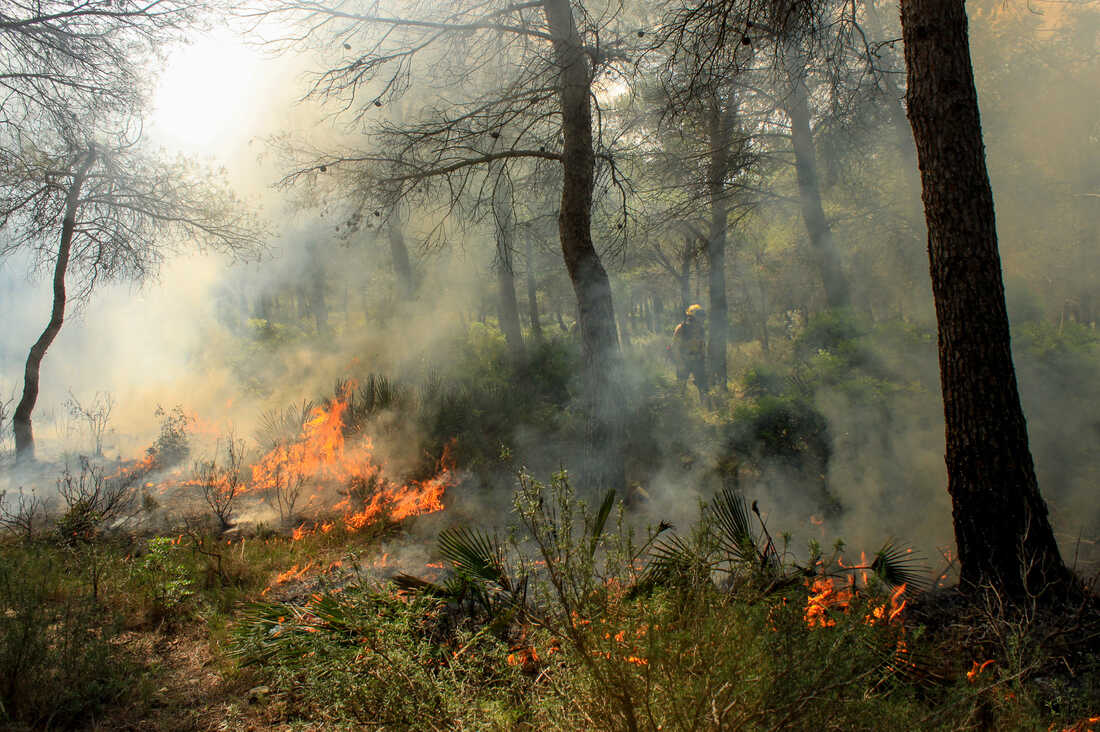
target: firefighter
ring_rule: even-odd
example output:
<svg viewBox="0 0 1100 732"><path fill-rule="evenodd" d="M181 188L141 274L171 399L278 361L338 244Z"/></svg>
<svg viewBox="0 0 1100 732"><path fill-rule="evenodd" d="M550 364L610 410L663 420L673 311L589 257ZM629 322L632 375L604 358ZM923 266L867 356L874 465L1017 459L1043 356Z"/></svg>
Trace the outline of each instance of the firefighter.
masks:
<svg viewBox="0 0 1100 732"><path fill-rule="evenodd" d="M677 377L681 385L685 385L689 375L694 377L694 382L702 396L709 390L705 365L706 343L705 323L706 312L699 304L693 304L686 309L684 321L677 325L673 334L673 341L670 350L677 369Z"/></svg>

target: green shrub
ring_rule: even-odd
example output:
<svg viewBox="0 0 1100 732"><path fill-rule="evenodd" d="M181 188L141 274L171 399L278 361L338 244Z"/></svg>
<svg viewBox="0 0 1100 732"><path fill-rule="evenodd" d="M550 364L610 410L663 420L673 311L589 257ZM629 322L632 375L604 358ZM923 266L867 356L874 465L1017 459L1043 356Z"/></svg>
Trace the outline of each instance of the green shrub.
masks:
<svg viewBox="0 0 1100 732"><path fill-rule="evenodd" d="M811 357L819 351L824 350L856 358L860 357L860 349L856 341L869 333L870 329L853 311L846 309L824 311L811 317L803 330L795 340L794 349L796 356L803 359Z"/></svg>
<svg viewBox="0 0 1100 732"><path fill-rule="evenodd" d="M177 612L193 595L193 580L187 565L177 555L178 548L169 537L154 537L148 541L145 555L136 565L134 573L138 583L145 588L150 604L150 614L155 622L169 617L170 613Z"/></svg>
<svg viewBox="0 0 1100 732"><path fill-rule="evenodd" d="M41 547L23 548L6 547L0 553L0 720L43 728L62 728L75 726L123 696L135 692L131 676L135 666L115 644L121 620L95 601L91 592L72 579L80 573L72 573L56 552Z"/></svg>
<svg viewBox="0 0 1100 732"><path fill-rule="evenodd" d="M424 596L407 600L356 586L337 594L317 594L306 604L275 603L250 606L234 630L230 652L244 665L261 665L266 680L285 704L290 720L380 726L402 729L511 728L522 705L522 677L519 669L507 663L508 645L491 634L448 613L443 601Z"/></svg>

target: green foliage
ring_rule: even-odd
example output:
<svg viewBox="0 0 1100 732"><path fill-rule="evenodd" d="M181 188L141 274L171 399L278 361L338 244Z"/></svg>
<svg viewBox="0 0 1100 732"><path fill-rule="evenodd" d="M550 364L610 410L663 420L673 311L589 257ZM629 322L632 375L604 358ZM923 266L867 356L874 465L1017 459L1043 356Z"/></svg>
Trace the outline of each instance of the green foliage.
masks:
<svg viewBox="0 0 1100 732"><path fill-rule="evenodd" d="M610 493L593 513L576 496L565 473L558 473L547 486L523 475L515 504L526 533L507 552L517 556L519 584L532 583L531 600L516 604L520 624L538 629L525 648L527 662L535 663L541 653L562 653L563 662L536 664L541 677L548 678L558 704L575 706L582 721L573 722L574 728L669 729L788 727L807 728L828 722L841 728L877 729L873 716L886 709L897 722L909 721L912 713L904 693L897 694L903 631L899 624L866 621L885 601L870 586L818 628L805 621L808 577L837 562L813 556L812 567L800 567L778 552L765 527L753 528L752 509L733 491L722 492L707 508L687 539L661 536L668 526L660 526L641 549L634 549L629 531L607 532L614 496ZM452 530L441 536L442 553L466 581L480 583L485 591L505 586L508 575L505 548L480 531ZM879 554L887 574L903 573L907 566L888 546ZM415 597L439 597L439 585L402 583Z"/></svg>
<svg viewBox="0 0 1100 732"><path fill-rule="evenodd" d="M151 605L151 615L156 619L164 619L171 613L178 611L194 594L192 589L193 581L189 568L178 556L179 547L169 537L154 537L148 541L145 555L135 567L135 579L147 589Z"/></svg>
<svg viewBox="0 0 1100 732"><path fill-rule="evenodd" d="M829 460L831 448L827 423L824 417L808 403L796 398L763 397L755 403L736 408L733 420L726 429L727 446L732 451L758 460L777 459L795 465L806 459L813 461L816 467L823 466Z"/></svg>
<svg viewBox="0 0 1100 732"><path fill-rule="evenodd" d="M838 310L826 310L811 317L803 330L795 340L794 351L797 357L807 359L822 350L844 355L850 360L860 360L866 357L859 348L856 342L870 330L852 310L840 309Z"/></svg>
<svg viewBox="0 0 1100 732"><path fill-rule="evenodd" d="M1051 363L1058 361L1082 360L1096 357L1100 336L1097 330L1086 325L1070 321L1055 327L1042 321L1029 321L1014 329L1016 345L1038 359Z"/></svg>
<svg viewBox="0 0 1100 732"><path fill-rule="evenodd" d="M782 395L785 390L789 388L791 382L777 368L762 365L749 368L743 377L742 381L744 393L749 398L758 399L764 397L777 397Z"/></svg>
<svg viewBox="0 0 1100 732"><path fill-rule="evenodd" d="M357 585L337 594L316 594L306 605L275 603L250 606L233 632L231 654L245 665L262 665L269 684L285 699L289 720L329 721L334 724L371 724L404 729L447 728L509 728L524 705L525 690L520 670L506 663L508 644L468 622L449 616L443 601L424 595L407 600L375 593Z"/></svg>
<svg viewBox="0 0 1100 732"><path fill-rule="evenodd" d="M549 340L531 346L523 363L515 363L498 331L476 323L471 326L467 339L453 343L453 353L442 361L446 365L419 389L418 423L428 437L428 449L438 454L448 441L456 440L456 454L461 455L466 468L488 477L498 466L501 447L522 446L520 434L530 433L530 444L545 444L549 441L574 441L582 439L579 423L570 408L574 381L579 371L579 354L576 345L566 340Z"/></svg>
<svg viewBox="0 0 1100 732"><path fill-rule="evenodd" d="M75 726L136 689L132 676L134 667L115 642L119 629L119 619L95 601L91 592L76 580L82 573L73 573L62 555L36 547L4 547L0 553L0 722L22 723L37 728L62 728Z"/></svg>

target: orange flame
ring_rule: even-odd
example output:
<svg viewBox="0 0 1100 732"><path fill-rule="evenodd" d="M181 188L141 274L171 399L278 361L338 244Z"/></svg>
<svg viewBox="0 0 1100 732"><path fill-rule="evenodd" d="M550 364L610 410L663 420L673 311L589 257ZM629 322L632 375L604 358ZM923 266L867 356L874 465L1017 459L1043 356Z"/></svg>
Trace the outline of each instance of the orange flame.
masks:
<svg viewBox="0 0 1100 732"><path fill-rule="evenodd" d="M811 586L804 615L804 620L809 627L828 627L836 625L836 620L830 616L829 611L833 610L846 611L850 604L852 597L852 591L847 588L837 589L833 580L827 577L819 577L814 580Z"/></svg>
<svg viewBox="0 0 1100 732"><path fill-rule="evenodd" d="M283 584L292 580L301 579L313 567L314 563L312 561L300 567L296 564L289 569L277 576L273 584Z"/></svg>
<svg viewBox="0 0 1100 732"><path fill-rule="evenodd" d="M803 619L810 628L836 626L836 621L832 612L847 612L857 591L854 584L854 577L849 577L847 585L842 585L835 579L823 576L815 578L810 585ZM864 617L864 622L871 625L881 622L893 622L899 619L906 605L903 596L907 586L903 583L891 595L886 603L872 607L870 612Z"/></svg>
<svg viewBox="0 0 1100 732"><path fill-rule="evenodd" d="M995 659L990 659L980 663L974 660L972 669L966 673L968 682L973 683L976 679L989 665L994 663Z"/></svg>
<svg viewBox="0 0 1100 732"><path fill-rule="evenodd" d="M348 531L357 531L385 517L396 520L441 510L443 493L455 483L449 444L439 461L436 474L429 478L402 485L383 477L383 466L375 461L373 442L367 437L345 440L345 418L350 402L350 385L339 397L312 409L296 440L277 445L250 467L250 478L237 489L240 494L259 493L274 494L290 485L298 486L309 485L310 491L302 504L317 510L322 508L320 486L364 486L366 495L357 495L355 507L347 497L330 508L344 514L339 521L327 520L312 525L300 524L292 533L297 541L318 532L327 534L340 522ZM120 469L115 477L127 477L155 469L155 456L149 455ZM198 485L197 481L174 478L161 481L158 487L162 490L179 486ZM191 422L212 429L212 424L193 416Z"/></svg>

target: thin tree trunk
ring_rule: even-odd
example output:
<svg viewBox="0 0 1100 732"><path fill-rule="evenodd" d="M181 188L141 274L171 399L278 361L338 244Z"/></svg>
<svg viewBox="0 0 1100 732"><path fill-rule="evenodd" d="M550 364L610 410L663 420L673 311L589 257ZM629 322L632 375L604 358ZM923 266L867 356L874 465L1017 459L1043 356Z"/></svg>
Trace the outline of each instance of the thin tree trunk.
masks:
<svg viewBox="0 0 1100 732"><path fill-rule="evenodd" d="M410 299L415 297L416 286L408 249L403 234L400 223L396 219L395 213L388 226L388 236L394 270L400 286L404 291L404 295Z"/></svg>
<svg viewBox="0 0 1100 732"><path fill-rule="evenodd" d="M23 392L13 416L13 428L15 440L17 462L34 461L35 447L32 424L32 414L38 398L41 361L63 325L66 302L65 276L70 255L81 191L88 172L95 160L96 154L94 148L89 150L75 172L68 191L60 241L53 277L53 300L51 317L45 329L30 350L26 363Z"/></svg>
<svg viewBox="0 0 1100 732"><path fill-rule="evenodd" d="M969 51L967 20L963 3L958 0L902 0L901 13L908 81L908 109L920 165L933 290L938 326L939 359L946 425L946 461L962 584L970 591L989 586L1014 601L1063 584L1068 576L1049 522L1046 504L1039 493L1015 377L996 232L993 199L986 166L977 99Z"/></svg>
<svg viewBox="0 0 1100 732"><path fill-rule="evenodd" d="M329 310L326 298L327 274L316 244L312 243L307 246L308 262L306 266L306 272L307 280L304 287L300 289L300 296L304 296L307 301L307 309L314 320L318 337L327 338L331 336L331 330L329 322Z"/></svg>
<svg viewBox="0 0 1100 732"><path fill-rule="evenodd" d="M496 265L499 301L499 323L514 362L519 363L523 360L525 352L516 294L512 250L512 235L514 230L511 206L510 186L502 183L494 200L494 215L496 222Z"/></svg>
<svg viewBox="0 0 1100 732"><path fill-rule="evenodd" d="M680 313L682 316L691 303L691 268L694 258L694 251L689 242L686 238L680 264L679 284L681 305L680 306Z"/></svg>
<svg viewBox="0 0 1100 732"><path fill-rule="evenodd" d="M618 323L618 333L620 340L621 348L628 350L632 347L631 338L631 324L629 316L624 318L620 317Z"/></svg>
<svg viewBox="0 0 1100 732"><path fill-rule="evenodd" d="M319 277L309 284L310 309L315 319L317 334L325 339L331 336L331 330L329 322L329 311L325 296L325 285L323 277Z"/></svg>
<svg viewBox="0 0 1100 732"><path fill-rule="evenodd" d="M561 113L563 181L559 221L559 233L564 258L578 303L578 316L585 367L587 420L588 472L596 490L625 488L622 415L625 410L620 397L620 358L610 281L591 239L591 212L594 183L594 157L591 105L591 72L585 50L575 24L569 0L544 0L543 7L552 36L556 64L560 70L559 87Z"/></svg>
<svg viewBox="0 0 1100 732"><path fill-rule="evenodd" d="M537 295L537 284L534 271L533 244L532 239L529 235L526 240L526 250L525 254L526 264L526 281L528 305L532 336L536 343L541 342L543 338Z"/></svg>
<svg viewBox="0 0 1100 732"><path fill-rule="evenodd" d="M708 124L710 155L708 170L708 195L710 207L710 220L707 250L709 277L709 312L708 368L710 375L709 383L716 385L722 393L726 391L727 381L728 304L727 300L725 259L726 255L728 208L725 183L730 168L730 147L736 113L736 98L731 91L723 102L720 95L715 94L715 106L711 109Z"/></svg>
<svg viewBox="0 0 1100 732"><path fill-rule="evenodd" d="M820 183L811 128L807 89L804 81L802 68L798 67L791 72L792 91L789 97L786 110L791 123L791 137L803 218L818 267L821 273L828 308L845 308L850 302L849 285L841 267L831 229L824 212L821 198Z"/></svg>

